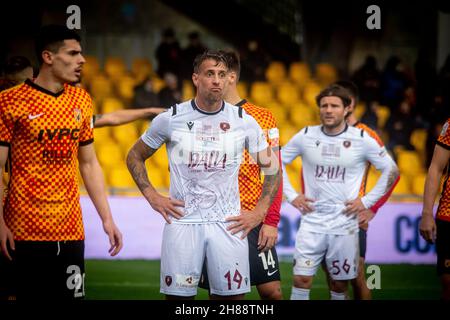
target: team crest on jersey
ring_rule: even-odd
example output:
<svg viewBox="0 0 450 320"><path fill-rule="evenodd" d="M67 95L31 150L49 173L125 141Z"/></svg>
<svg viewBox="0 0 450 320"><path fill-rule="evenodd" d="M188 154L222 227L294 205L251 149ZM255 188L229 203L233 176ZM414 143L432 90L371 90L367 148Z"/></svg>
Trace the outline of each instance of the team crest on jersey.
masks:
<svg viewBox="0 0 450 320"><path fill-rule="evenodd" d="M230 129L230 124L227 122L222 122L220 123L220 127L223 131L227 132L226 131Z"/></svg>
<svg viewBox="0 0 450 320"><path fill-rule="evenodd" d="M165 282L167 286L170 286L172 283L172 277L168 275L165 277Z"/></svg>
<svg viewBox="0 0 450 320"><path fill-rule="evenodd" d="M351 145L351 141L346 140L346 141L343 142L343 145L345 148L349 148Z"/></svg>
<svg viewBox="0 0 450 320"><path fill-rule="evenodd" d="M79 109L74 109L74 115L76 122L80 122L81 120L81 110Z"/></svg>
<svg viewBox="0 0 450 320"><path fill-rule="evenodd" d="M190 131L194 125L194 122L190 121L186 123L188 124L187 125L189 129Z"/></svg>
<svg viewBox="0 0 450 320"><path fill-rule="evenodd" d="M444 125L440 134L440 136L444 136L446 133L449 127L449 122L446 122Z"/></svg>

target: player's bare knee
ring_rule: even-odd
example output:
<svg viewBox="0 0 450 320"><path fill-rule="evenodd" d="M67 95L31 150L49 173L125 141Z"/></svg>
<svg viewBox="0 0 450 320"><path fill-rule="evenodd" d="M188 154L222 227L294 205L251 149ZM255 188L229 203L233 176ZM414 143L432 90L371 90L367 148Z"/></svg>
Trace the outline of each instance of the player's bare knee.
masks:
<svg viewBox="0 0 450 320"><path fill-rule="evenodd" d="M301 276L297 275L295 276L294 277L294 287L306 289L310 289L312 286L313 277L311 276Z"/></svg>
<svg viewBox="0 0 450 320"><path fill-rule="evenodd" d="M272 286L263 290L259 290L259 294L261 299L264 300L281 300L283 299L280 286Z"/></svg>
<svg viewBox="0 0 450 320"><path fill-rule="evenodd" d="M332 280L333 284L334 282L332 291L339 293L342 293L347 291L348 285L348 281L346 280Z"/></svg>

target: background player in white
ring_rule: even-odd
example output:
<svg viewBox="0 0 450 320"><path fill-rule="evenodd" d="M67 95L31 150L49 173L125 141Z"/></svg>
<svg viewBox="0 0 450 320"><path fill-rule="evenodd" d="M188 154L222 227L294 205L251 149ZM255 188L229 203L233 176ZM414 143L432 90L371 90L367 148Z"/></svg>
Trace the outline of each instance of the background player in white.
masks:
<svg viewBox="0 0 450 320"><path fill-rule="evenodd" d="M164 228L161 261L161 291L169 299L182 298L193 298L196 294L203 263L206 257L212 298L231 299L243 298L244 294L250 291L248 251L248 243L242 231L237 233L228 231L227 227L239 227L236 222L226 222L226 217L240 215L240 206L238 184L238 173L244 148L248 149L266 174L261 196L252 214L265 214L277 192L281 177L277 158L268 146L263 132L255 120L242 109L224 102L223 97L224 89L228 79L228 60L221 52L208 51L196 58L192 78L197 90L196 98L174 106L154 119L152 125L130 151L127 158L127 165L139 188L152 207L162 215L167 223ZM164 142L167 146L170 168L170 197L164 197L155 190L148 179L144 163Z"/></svg>
<svg viewBox="0 0 450 320"><path fill-rule="evenodd" d="M290 299L303 300L308 299L313 277L324 257L328 268L335 283L334 291L331 291L331 299L344 300L349 279L356 278L358 265L358 222L356 214L369 208L388 192L398 176L397 166L381 145L362 130L348 125L345 120L351 100L346 90L340 86L332 85L321 92L316 99L319 106L322 125L304 128L292 138L282 150L282 160L284 165L290 163L298 156L302 156L303 174L305 194L297 194L289 182L287 175L284 176L284 192L289 202L303 212L302 220L296 238L296 249L294 255L294 282ZM358 194L362 182L367 161L371 162L382 173L376 185L367 195L359 199Z"/></svg>

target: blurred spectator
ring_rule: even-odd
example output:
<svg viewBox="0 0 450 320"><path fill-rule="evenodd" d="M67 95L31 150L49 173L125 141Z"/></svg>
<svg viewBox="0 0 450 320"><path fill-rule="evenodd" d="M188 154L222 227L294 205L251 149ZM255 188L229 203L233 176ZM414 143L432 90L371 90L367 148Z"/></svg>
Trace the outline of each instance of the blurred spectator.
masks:
<svg viewBox="0 0 450 320"><path fill-rule="evenodd" d="M182 80L190 80L192 76L193 70L193 63L197 55L201 54L207 49L201 41L199 33L194 31L195 32L190 32L188 36L189 40L187 47L183 49L182 54L181 77Z"/></svg>
<svg viewBox="0 0 450 320"><path fill-rule="evenodd" d="M396 56L391 56L388 60L382 75L381 82L381 103L387 106L391 109L391 113L400 104L403 99L403 93L407 85L407 79L406 75L403 71L403 67L400 59Z"/></svg>
<svg viewBox="0 0 450 320"><path fill-rule="evenodd" d="M33 69L30 62L26 57L20 56L14 56L9 58L4 68L4 77L0 81L0 91L4 90L19 84L23 82L28 78L33 78Z"/></svg>
<svg viewBox="0 0 450 320"><path fill-rule="evenodd" d="M159 106L159 100L157 94L154 93L153 88L153 83L151 78L147 77L143 82L135 87L134 91L134 95L132 103L132 108L143 108L154 107Z"/></svg>
<svg viewBox="0 0 450 320"><path fill-rule="evenodd" d="M355 83L360 89L360 100L369 103L372 101L380 101L380 96L381 74L377 67L377 63L376 58L370 55L366 57L364 64L357 70L355 72L352 78Z"/></svg>
<svg viewBox="0 0 450 320"><path fill-rule="evenodd" d="M360 120L361 122L365 124L378 133L379 130L378 125L378 119L377 110L379 105L377 101L372 101L370 102L366 102L366 109Z"/></svg>
<svg viewBox="0 0 450 320"><path fill-rule="evenodd" d="M164 79L166 86L160 90L158 94L159 102L161 107L168 108L177 103L181 102L182 95L180 90L178 86L178 79L175 74L169 73L164 74Z"/></svg>
<svg viewBox="0 0 450 320"><path fill-rule="evenodd" d="M252 83L256 81L265 81L265 71L270 61L270 60L263 50L261 50L257 41L255 40L249 40L247 51L242 54L241 65L242 66L241 73L241 79L247 82Z"/></svg>
<svg viewBox="0 0 450 320"><path fill-rule="evenodd" d="M420 51L415 66L416 88L416 93L417 99L416 108L417 112L429 120L434 116L430 114L431 108L434 103L434 99L436 88L436 83L437 77L435 69L427 55L422 51Z"/></svg>
<svg viewBox="0 0 450 320"><path fill-rule="evenodd" d="M448 55L444 64L438 74L437 85L437 94L436 99L438 115L434 114L434 117L440 116L440 119L445 119L450 117L450 55Z"/></svg>
<svg viewBox="0 0 450 320"><path fill-rule="evenodd" d="M389 136L389 141L386 147L393 152L395 147L400 146L407 150L415 150L414 146L410 142L411 135L413 131L417 128L422 127L422 123L414 116L411 104L405 99L400 103L398 108L393 111L386 124L385 129L386 132Z"/></svg>
<svg viewBox="0 0 450 320"><path fill-rule="evenodd" d="M170 72L178 76L179 76L180 72L181 54L181 50L178 42L175 36L174 30L172 28L168 28L163 31L162 36L161 42L157 48L156 53L156 58L158 62L158 68L157 73L161 78L166 72Z"/></svg>

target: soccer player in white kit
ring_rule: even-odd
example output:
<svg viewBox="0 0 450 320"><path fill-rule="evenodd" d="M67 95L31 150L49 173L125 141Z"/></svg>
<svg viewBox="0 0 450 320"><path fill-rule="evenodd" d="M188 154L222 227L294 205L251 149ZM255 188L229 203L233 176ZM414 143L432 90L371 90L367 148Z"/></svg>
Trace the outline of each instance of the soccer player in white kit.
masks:
<svg viewBox="0 0 450 320"><path fill-rule="evenodd" d="M308 300L313 277L324 258L330 274L336 282L335 291L331 291L331 299L344 300L349 280L357 276L359 254L358 237L358 223L357 214L370 207L388 192L399 175L398 168L383 146L362 130L348 125L345 120L351 100L347 90L337 85L332 85L321 92L316 99L320 111L321 125L302 128L282 149L282 159L283 165L290 163L298 156L302 156L302 173L304 184L304 194L298 193L294 190L284 170L283 169L284 192L289 202L303 213L301 223L297 234L294 257L294 281L291 296L291 300ZM367 161L371 163L382 173L374 188L362 198L357 197L362 184Z"/></svg>
<svg viewBox="0 0 450 320"><path fill-rule="evenodd" d="M196 98L176 105L154 119L151 126L130 150L127 159L128 168L141 191L152 207L162 215L167 223L164 227L161 258L161 292L165 294L167 299L195 298L204 260L206 259L210 285L211 298L230 299L241 299L250 289L248 243L242 232L229 232L230 228L239 228L238 222L227 222L227 218L240 214L238 175L243 152L245 147L262 167L265 173L263 189L256 208L247 214L265 214L277 192L281 177L277 157L268 146L263 132L255 120L241 108L223 101L224 88L228 80L228 60L221 52L207 51L195 59L192 79L197 89ZM156 191L149 181L144 163L163 143L166 143L170 169L170 198L164 197Z"/></svg>

